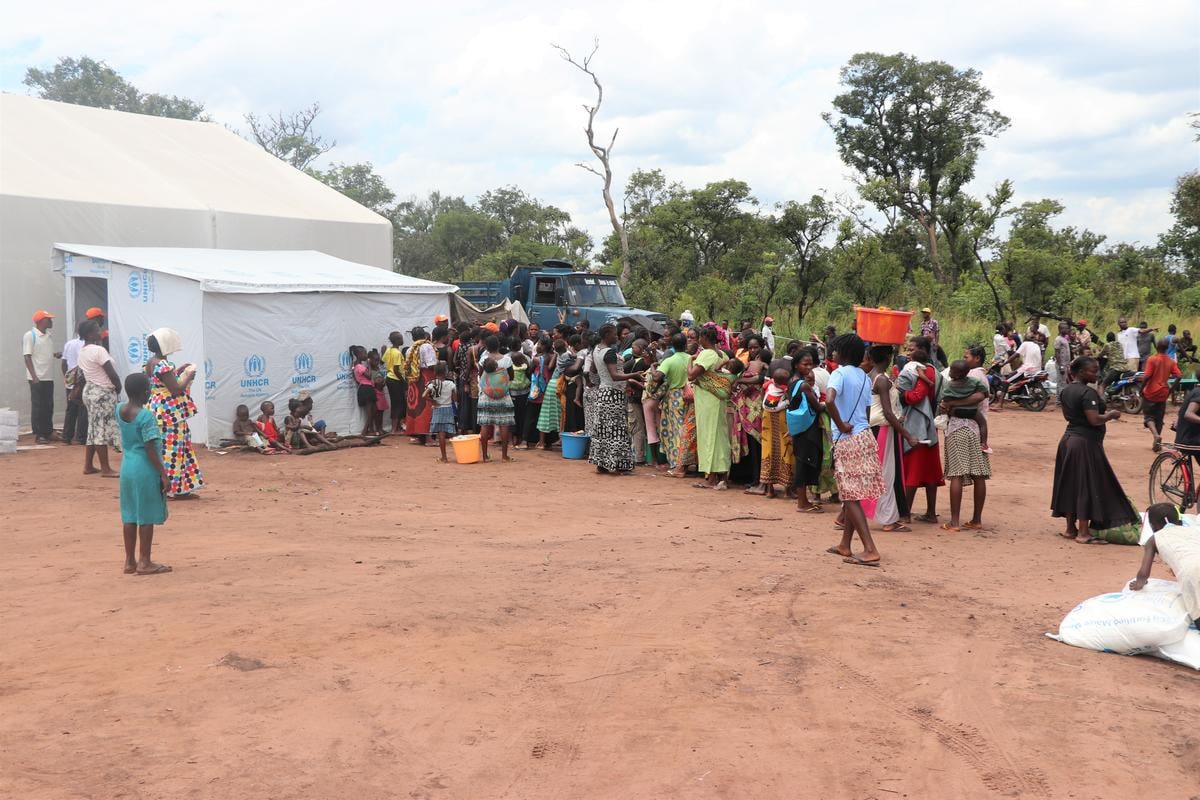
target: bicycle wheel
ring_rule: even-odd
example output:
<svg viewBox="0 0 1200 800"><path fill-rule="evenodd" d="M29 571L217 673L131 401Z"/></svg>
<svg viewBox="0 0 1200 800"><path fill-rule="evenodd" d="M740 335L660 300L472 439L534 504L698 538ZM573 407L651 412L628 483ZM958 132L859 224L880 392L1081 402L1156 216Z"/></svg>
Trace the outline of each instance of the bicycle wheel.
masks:
<svg viewBox="0 0 1200 800"><path fill-rule="evenodd" d="M1149 495L1151 504L1166 502L1178 506L1185 511L1194 501L1190 470L1185 457L1181 457L1171 452L1162 452L1152 463L1149 480Z"/></svg>
<svg viewBox="0 0 1200 800"><path fill-rule="evenodd" d="M1034 412L1041 412L1047 405L1049 398L1049 394L1045 388L1039 386L1030 390L1030 398L1025 405L1026 410Z"/></svg>

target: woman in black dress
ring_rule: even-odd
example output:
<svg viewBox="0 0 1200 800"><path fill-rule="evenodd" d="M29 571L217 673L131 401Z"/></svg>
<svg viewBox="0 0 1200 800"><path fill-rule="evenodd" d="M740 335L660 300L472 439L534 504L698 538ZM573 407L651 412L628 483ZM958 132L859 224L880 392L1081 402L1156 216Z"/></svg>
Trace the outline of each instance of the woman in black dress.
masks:
<svg viewBox="0 0 1200 800"><path fill-rule="evenodd" d="M1090 534L1092 529L1106 529L1132 523L1138 519L1104 452L1103 443L1107 421L1120 418L1120 411L1106 411L1103 397L1092 386L1098 378L1098 363L1094 358L1083 356L1071 363L1071 371L1075 382L1064 387L1059 396L1062 412L1068 423L1057 450L1052 497L1052 516L1066 518L1066 531L1061 535L1082 544L1104 544L1108 543Z"/></svg>

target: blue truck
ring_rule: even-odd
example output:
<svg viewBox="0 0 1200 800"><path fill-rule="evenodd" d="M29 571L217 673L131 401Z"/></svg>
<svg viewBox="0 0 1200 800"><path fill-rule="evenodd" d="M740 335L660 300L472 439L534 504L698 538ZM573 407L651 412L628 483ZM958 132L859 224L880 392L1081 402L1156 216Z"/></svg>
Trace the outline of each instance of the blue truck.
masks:
<svg viewBox="0 0 1200 800"><path fill-rule="evenodd" d="M643 317L661 324L667 322L666 315L629 306L615 277L577 271L569 262L550 258L538 266L517 266L506 281L458 282L460 296L482 309L508 300L521 302L531 322L536 322L543 330L562 323L573 325L585 318L593 331L608 322L615 322L624 317Z"/></svg>

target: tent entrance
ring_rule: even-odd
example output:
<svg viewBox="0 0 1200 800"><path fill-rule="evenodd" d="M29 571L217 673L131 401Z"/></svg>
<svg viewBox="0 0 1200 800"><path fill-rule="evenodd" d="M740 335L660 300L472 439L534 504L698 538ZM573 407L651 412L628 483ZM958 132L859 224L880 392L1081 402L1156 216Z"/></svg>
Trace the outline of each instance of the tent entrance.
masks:
<svg viewBox="0 0 1200 800"><path fill-rule="evenodd" d="M73 292L72 319L75 325L85 319L87 309L94 307L100 307L108 315L110 306L108 300L108 281L105 277L71 277Z"/></svg>

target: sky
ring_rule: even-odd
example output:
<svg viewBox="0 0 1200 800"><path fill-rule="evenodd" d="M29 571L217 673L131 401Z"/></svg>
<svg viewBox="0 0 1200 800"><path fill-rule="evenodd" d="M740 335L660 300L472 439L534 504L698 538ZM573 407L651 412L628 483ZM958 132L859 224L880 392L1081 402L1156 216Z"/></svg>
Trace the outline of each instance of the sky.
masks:
<svg viewBox="0 0 1200 800"><path fill-rule="evenodd" d="M852 182L820 113L831 109L840 67L857 51L898 52L978 70L1012 127L986 145L971 190L982 194L1004 177L1014 181L1018 201L1055 198L1067 207L1060 223L1089 228L1114 240L1152 244L1170 224L1170 192L1176 176L1200 165L1187 114L1200 110L1200 3L1168 0L1134 4L1098 0L952 4L914 0L903 3L710 2L706 0L579 3L561 1L402 3L213 0L193 3L0 1L0 91L29 94L22 81L27 66L50 67L59 57L86 55L106 61L143 91L182 95L203 102L214 120L244 131L243 114L293 110L320 101L319 132L338 143L325 161L371 162L401 199L436 190L472 199L489 189L512 184L567 211L599 241L610 232L597 178L575 165L587 160L582 103L595 99L589 80L562 61L552 42L581 55L601 43L593 63L606 91L596 130L606 137L619 128L612 159L617 193L633 170L660 168L670 180L693 186L728 178L745 179L762 205L852 192Z"/></svg>

